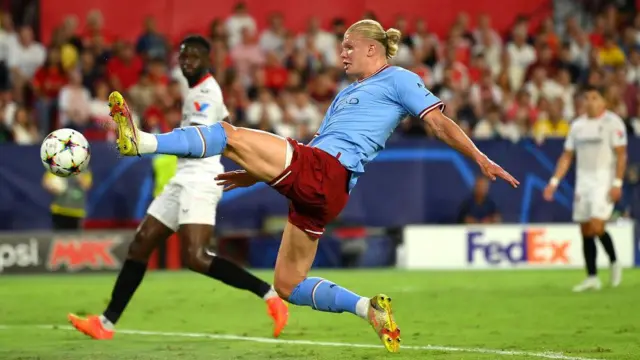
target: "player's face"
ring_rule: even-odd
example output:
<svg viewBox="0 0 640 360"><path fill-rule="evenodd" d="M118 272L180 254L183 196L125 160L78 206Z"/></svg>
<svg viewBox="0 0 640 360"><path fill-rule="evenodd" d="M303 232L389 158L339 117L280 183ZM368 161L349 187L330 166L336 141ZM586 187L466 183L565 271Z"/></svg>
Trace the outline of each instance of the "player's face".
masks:
<svg viewBox="0 0 640 360"><path fill-rule="evenodd" d="M187 77L197 75L202 72L206 65L206 61L207 61L205 52L200 47L187 45L183 45L180 50L179 59L179 63L182 73Z"/></svg>
<svg viewBox="0 0 640 360"><path fill-rule="evenodd" d="M364 64L367 59L367 53L369 50L368 42L360 35L356 33L346 33L343 39L341 56L345 72L349 75L360 76L364 71Z"/></svg>
<svg viewBox="0 0 640 360"><path fill-rule="evenodd" d="M587 113L590 117L595 117L600 116L607 106L603 97L599 92L595 91L590 91L585 94L586 105L586 109Z"/></svg>

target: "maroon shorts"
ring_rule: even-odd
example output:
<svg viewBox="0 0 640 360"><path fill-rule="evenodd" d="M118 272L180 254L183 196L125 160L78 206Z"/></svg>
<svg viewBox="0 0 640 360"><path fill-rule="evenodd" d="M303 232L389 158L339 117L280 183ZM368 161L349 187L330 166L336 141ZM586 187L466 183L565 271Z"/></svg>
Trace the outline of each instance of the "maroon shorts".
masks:
<svg viewBox="0 0 640 360"><path fill-rule="evenodd" d="M323 233L326 225L338 216L347 203L349 196L349 190L350 172L339 162L337 158L317 148L301 144L294 140L287 139L293 150L291 163L282 173L268 184L289 199L289 222L310 235L319 238Z"/></svg>

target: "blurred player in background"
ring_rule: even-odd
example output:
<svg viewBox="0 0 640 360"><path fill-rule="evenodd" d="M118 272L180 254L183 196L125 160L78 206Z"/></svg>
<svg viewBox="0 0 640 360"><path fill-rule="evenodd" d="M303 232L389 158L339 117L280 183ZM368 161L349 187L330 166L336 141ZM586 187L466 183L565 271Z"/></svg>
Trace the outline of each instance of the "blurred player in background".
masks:
<svg viewBox="0 0 640 360"><path fill-rule="evenodd" d="M219 155L201 160L179 159L176 174L165 187L161 194L154 199L130 246L128 255L115 284L110 302L102 315L83 318L70 314L69 319L77 329L96 339L109 339L113 337L114 328L144 276L149 258L155 248L176 231L187 252L186 262L189 269L220 281L239 289L249 290L266 301L269 313L274 321L274 336L278 336L288 321L288 307L271 286L233 263L206 251L214 232L217 205L222 195L222 187L215 183L214 178L224 171ZM181 44L179 60L181 69L190 86L183 107L183 119L182 126L203 125L207 126L228 120L228 112L223 102L221 89L209 72L210 45L203 37L195 36L184 39Z"/></svg>
<svg viewBox="0 0 640 360"><path fill-rule="evenodd" d="M83 220L86 215L86 202L87 194L92 185L92 174L89 168L76 176L72 176L64 178L55 175L50 172L44 174L42 182L43 188L53 195L53 199L50 208L52 218L52 226L54 230L66 230L71 231L81 229Z"/></svg>
<svg viewBox="0 0 640 360"><path fill-rule="evenodd" d="M596 259L597 255L595 237L598 237L610 260L611 266L611 286L616 287L622 282L622 270L616 260L616 252L610 235L605 229L605 224L611 216L616 202L621 198L623 181L627 159L627 139L626 128L622 119L614 113L607 110L605 100L600 90L594 87L587 87L584 91L586 103L586 114L575 119L565 142L564 151L558 161L556 171L544 191L544 198L551 202L558 185L569 169L575 153L577 160L573 220L580 223L583 240L583 252L586 264L587 278L581 283L574 287L574 291L579 292L592 289L597 290L601 288L601 283L597 275Z"/></svg>
<svg viewBox="0 0 640 360"><path fill-rule="evenodd" d="M518 182L505 171L481 153L459 127L441 112L444 104L426 88L418 75L398 67L389 66L387 61L397 53L401 34L397 29L384 30L377 21L363 20L352 25L344 36L341 57L347 74L360 79L340 92L332 103L314 140L308 145L265 132L235 127L227 123L182 128L167 134L153 135L139 131L132 123L122 96L115 91L110 98L113 115L119 129L118 145L122 154L132 156L142 153L166 153L182 157L205 158L222 155L234 161L247 171L228 172L216 178L229 190L253 185L257 182L266 182L290 200L289 216L276 262L274 286L279 295L293 304L311 307L316 310L336 313L349 312L368 320L388 351L399 351L400 331L393 317L390 298L382 293L371 298L362 297L325 279L307 276L317 251L318 241L328 223L337 217L346 204L351 190L365 170L365 165L376 157L399 122L409 114L424 119L444 141L475 160L485 175L493 179L500 177L517 187Z"/></svg>

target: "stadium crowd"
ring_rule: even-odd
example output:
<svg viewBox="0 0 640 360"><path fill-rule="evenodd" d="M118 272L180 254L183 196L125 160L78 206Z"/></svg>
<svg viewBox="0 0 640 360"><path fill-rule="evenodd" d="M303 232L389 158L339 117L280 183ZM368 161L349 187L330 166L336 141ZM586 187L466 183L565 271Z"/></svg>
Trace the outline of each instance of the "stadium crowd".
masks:
<svg viewBox="0 0 640 360"><path fill-rule="evenodd" d="M424 19L411 24L402 16L390 25L402 31L403 38L399 53L391 62L420 74L427 86L447 104L446 111L475 139L505 138L514 141L526 136L541 140L548 137L565 137L572 119L584 112L584 106L577 92L583 84L603 86L611 110L625 119L630 134L640 134L640 15L629 19L612 6L594 17L592 29L584 29L576 18L568 17L561 25L548 18L534 29L526 17L519 17L509 33L502 34L493 29L489 16L479 15L471 28L469 16L461 13L444 38L432 33ZM181 103L186 84L178 68L175 41L158 32L153 18L146 18L143 31L135 43L118 40L108 29L98 10L87 15L85 28L80 29L76 18L70 17L58 28L49 44L38 43L31 28L14 26L10 16L4 15L0 20L0 142L34 144L54 128L71 127L80 130L90 139L105 139L114 137L108 121L107 95L112 90L124 91L143 129L150 131L168 131L181 122ZM353 80L345 78L339 55L341 38L348 25L341 19L334 19L328 29L323 29L317 19L310 19L306 32L296 34L288 30L281 15L273 14L266 29L259 32L249 10L241 2L227 19L214 19L207 34L212 44L213 73L220 84L234 123L304 140L313 136L335 94ZM429 131L418 119L407 118L402 124L400 132L414 136L430 136Z"/></svg>

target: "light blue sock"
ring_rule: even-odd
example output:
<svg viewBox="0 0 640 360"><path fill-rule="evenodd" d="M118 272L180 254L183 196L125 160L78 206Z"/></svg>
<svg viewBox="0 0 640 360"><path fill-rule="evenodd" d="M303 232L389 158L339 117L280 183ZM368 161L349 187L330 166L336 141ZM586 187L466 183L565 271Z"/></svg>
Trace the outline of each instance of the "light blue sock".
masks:
<svg viewBox="0 0 640 360"><path fill-rule="evenodd" d="M227 143L227 138L222 124L218 123L208 126L200 125L174 129L172 132L158 135L155 135L157 140L157 148L155 153L160 154L164 154L175 155L179 157L192 158L199 158L215 156L223 153Z"/></svg>
<svg viewBox="0 0 640 360"><path fill-rule="evenodd" d="M288 301L294 305L309 306L316 310L328 312L341 313L345 311L358 315L356 311L356 305L362 297L325 279L314 277L309 277L298 284L289 297Z"/></svg>

